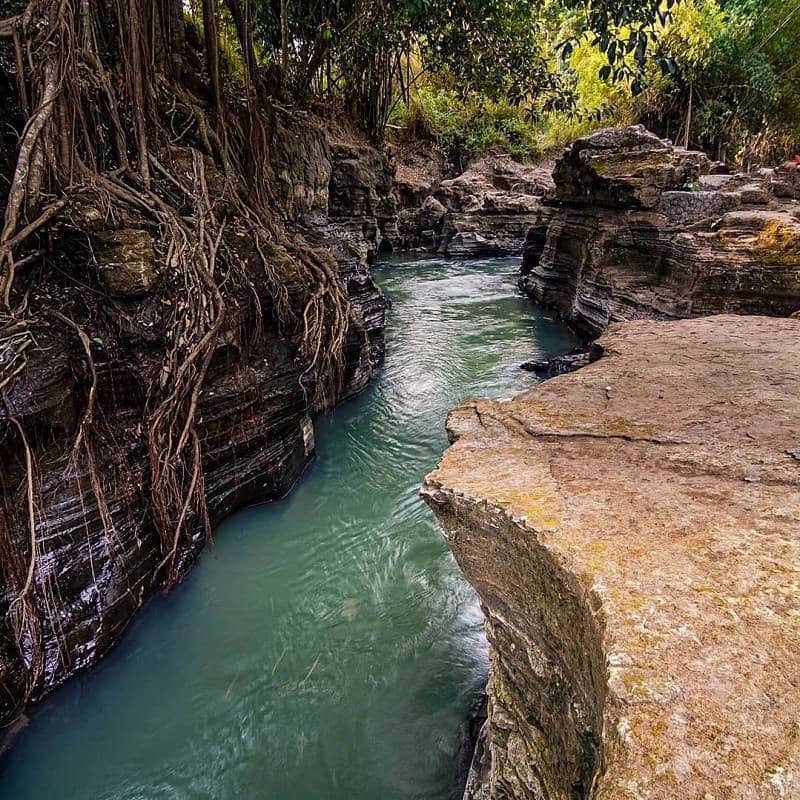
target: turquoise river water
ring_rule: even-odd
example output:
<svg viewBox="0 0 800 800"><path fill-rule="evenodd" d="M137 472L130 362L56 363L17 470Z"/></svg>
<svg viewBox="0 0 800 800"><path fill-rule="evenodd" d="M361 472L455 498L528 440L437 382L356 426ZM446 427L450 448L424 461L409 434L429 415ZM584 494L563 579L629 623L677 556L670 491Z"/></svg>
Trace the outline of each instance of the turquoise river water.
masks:
<svg viewBox="0 0 800 800"><path fill-rule="evenodd" d="M448 408L471 396L510 397L536 380L518 368L521 361L567 352L576 342L560 323L516 292L517 259L448 261L397 259L376 269L376 277L391 302L385 365L367 391L317 423L318 458L287 500L238 512L216 531L213 543L181 587L149 604L118 647L94 670L72 681L45 701L0 764L0 799L7 800L449 800L453 798L464 720L482 690L488 666L478 600L459 573L432 516L418 497L419 485L448 444L443 425Z"/></svg>

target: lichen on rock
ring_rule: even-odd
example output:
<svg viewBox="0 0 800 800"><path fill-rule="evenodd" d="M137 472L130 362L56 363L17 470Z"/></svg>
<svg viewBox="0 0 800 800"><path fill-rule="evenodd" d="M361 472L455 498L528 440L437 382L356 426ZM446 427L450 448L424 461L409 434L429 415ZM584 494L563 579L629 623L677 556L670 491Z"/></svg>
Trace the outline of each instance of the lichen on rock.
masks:
<svg viewBox="0 0 800 800"><path fill-rule="evenodd" d="M596 798L603 800L715 798L762 800L800 795L800 740L797 729L800 689L795 678L800 641L800 499L800 321L759 317L720 316L672 322L641 321L616 324L595 343L596 362L573 373L555 378L508 402L473 400L452 411L447 426L454 443L424 484L423 496L435 511L458 563L481 597L491 649L488 732L491 765L483 782L473 782L468 799Z"/></svg>

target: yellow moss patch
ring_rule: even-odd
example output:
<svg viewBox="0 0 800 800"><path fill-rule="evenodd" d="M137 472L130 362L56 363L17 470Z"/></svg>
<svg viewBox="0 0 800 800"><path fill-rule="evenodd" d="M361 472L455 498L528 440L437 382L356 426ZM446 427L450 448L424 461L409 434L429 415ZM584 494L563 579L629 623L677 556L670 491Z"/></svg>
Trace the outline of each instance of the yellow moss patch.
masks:
<svg viewBox="0 0 800 800"><path fill-rule="evenodd" d="M655 170L660 170L671 163L670 153L666 151L661 152L657 151L646 155L639 153L626 153L610 154L606 156L591 158L591 165L598 175L608 178L623 177L633 175L642 175Z"/></svg>
<svg viewBox="0 0 800 800"><path fill-rule="evenodd" d="M800 266L800 235L796 227L790 225L780 219L775 218L768 221L758 233L754 243L754 249L761 258L765 264L774 264L788 266Z"/></svg>

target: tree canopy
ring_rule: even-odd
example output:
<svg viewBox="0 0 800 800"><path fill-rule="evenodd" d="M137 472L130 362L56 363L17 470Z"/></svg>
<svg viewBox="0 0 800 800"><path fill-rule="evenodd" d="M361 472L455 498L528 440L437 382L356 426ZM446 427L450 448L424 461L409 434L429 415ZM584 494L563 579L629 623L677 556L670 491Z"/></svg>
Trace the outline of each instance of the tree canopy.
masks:
<svg viewBox="0 0 800 800"><path fill-rule="evenodd" d="M553 107L569 107L576 103L560 63L581 37L592 34L594 45L606 55L617 79L633 77L652 53L645 46L669 12L651 0L411 0L368 2L364 0L310 0L288 3L284 0L261 0L250 8L255 44L262 63L281 64L285 81L296 97L341 98L355 118L363 122L372 136L379 139L398 97L407 100L411 85L423 74L446 74L462 96L474 94L518 104L542 101ZM572 29L562 43L554 39L554 24L570 16Z"/></svg>
<svg viewBox="0 0 800 800"><path fill-rule="evenodd" d="M682 143L705 147L723 157L743 158L758 151L764 158L792 148L797 139L797 92L791 90L797 75L795 54L800 43L800 9L778 0L366 0L230 0L221 9L220 29L235 57L246 62L236 34L243 25L252 31L252 68L278 68L285 93L302 102L336 104L378 141L395 115L439 91L435 104L441 108L450 95L453 117L468 115L464 103L486 115L487 103L520 109L518 121L557 113L564 128L574 129L576 119L613 122L640 119Z"/></svg>

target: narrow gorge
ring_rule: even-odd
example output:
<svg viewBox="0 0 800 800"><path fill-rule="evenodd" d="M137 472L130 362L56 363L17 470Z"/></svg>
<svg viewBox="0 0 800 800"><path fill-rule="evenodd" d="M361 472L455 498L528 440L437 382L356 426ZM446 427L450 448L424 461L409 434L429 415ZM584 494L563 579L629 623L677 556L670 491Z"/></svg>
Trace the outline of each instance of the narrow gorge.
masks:
<svg viewBox="0 0 800 800"><path fill-rule="evenodd" d="M0 799L75 800L792 800L800 797L798 653L800 649L800 107L795 85L800 12L776 0L378 2L229 0L0 0Z"/></svg>
<svg viewBox="0 0 800 800"><path fill-rule="evenodd" d="M232 797L452 799L458 795L469 759L466 719L484 691L486 655L482 618L475 598L450 557L432 516L418 497L419 483L448 442L442 423L448 408L473 391L504 398L532 380L517 368L522 361L567 353L578 341L561 322L535 308L514 288L519 259L451 261L395 258L374 271L393 307L388 317L385 364L365 391L316 423L315 460L286 500L237 513L215 529L214 540L180 587L146 605L137 621L98 667L74 679L33 709L0 768L0 796L17 798L158 797L166 795Z"/></svg>

